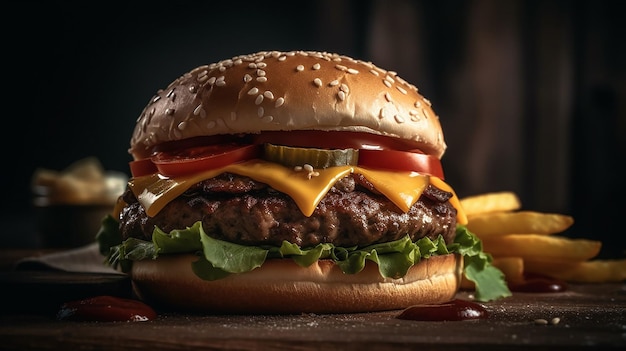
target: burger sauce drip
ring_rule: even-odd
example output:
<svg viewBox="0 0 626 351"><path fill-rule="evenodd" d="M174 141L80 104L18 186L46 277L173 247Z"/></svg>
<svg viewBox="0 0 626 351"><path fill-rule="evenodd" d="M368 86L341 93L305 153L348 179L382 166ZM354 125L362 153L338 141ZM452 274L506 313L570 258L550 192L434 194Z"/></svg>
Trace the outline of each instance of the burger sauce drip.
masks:
<svg viewBox="0 0 626 351"><path fill-rule="evenodd" d="M487 310L480 304L459 299L455 299L448 302L440 304L422 305L411 306L400 313L396 318L405 320L428 321L458 321L478 319L485 319L489 316Z"/></svg>
<svg viewBox="0 0 626 351"><path fill-rule="evenodd" d="M562 292L567 290L567 286L566 282L553 278L540 275L530 275L526 274L523 281L518 283L509 283L509 290L517 292L540 293L549 293Z"/></svg>
<svg viewBox="0 0 626 351"><path fill-rule="evenodd" d="M157 314L151 307L137 300L121 298L110 296L98 296L90 298L63 303L57 314L57 319L62 320L85 321L98 321L102 322L125 321L137 322L140 321L147 321L156 318Z"/></svg>

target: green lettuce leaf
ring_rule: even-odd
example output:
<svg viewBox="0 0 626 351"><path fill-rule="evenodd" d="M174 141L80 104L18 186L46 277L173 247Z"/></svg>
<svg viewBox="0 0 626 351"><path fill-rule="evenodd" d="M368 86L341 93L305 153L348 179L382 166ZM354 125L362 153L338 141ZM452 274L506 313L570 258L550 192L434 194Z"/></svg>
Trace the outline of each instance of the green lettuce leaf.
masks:
<svg viewBox="0 0 626 351"><path fill-rule="evenodd" d="M456 235L455 242L450 245L454 251L460 253L464 258L464 276L475 284L475 298L479 301L490 301L505 297L511 296L511 293L506 283L504 274L496 267L491 265L492 256L482 250L482 243L479 238L472 233L464 226L458 225L456 231Z"/></svg>
<svg viewBox="0 0 626 351"><path fill-rule="evenodd" d="M174 230L167 233L155 227L151 242L133 238L122 241L116 221L112 217L104 219L102 227L97 236L101 252L106 255L108 264L115 268L119 267L124 271L129 271L133 261L156 258L160 255L183 253L194 253L199 259L191 264L195 274L204 280L214 280L221 279L229 275L247 272L262 266L268 258L293 259L298 265L306 267L321 259L332 259L345 274L356 274L364 268L367 260L375 262L378 266L381 277L398 278L405 276L410 267L417 263L423 258L451 253L458 253L464 257L464 273L466 278L474 282L476 286L475 298L479 301L488 301L511 295L501 271L491 265L492 257L483 252L480 240L463 226L457 226L455 242L447 246L441 235L434 240L422 238L413 243L408 236L395 241L363 247L340 247L325 243L308 248L303 248L285 241L281 246L247 246L215 239L205 233L200 222L184 229Z"/></svg>

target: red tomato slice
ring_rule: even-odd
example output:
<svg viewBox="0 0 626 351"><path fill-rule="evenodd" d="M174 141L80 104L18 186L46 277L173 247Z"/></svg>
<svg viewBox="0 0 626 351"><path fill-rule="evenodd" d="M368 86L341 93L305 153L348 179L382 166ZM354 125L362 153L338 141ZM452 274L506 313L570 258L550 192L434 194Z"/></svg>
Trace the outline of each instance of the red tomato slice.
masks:
<svg viewBox="0 0 626 351"><path fill-rule="evenodd" d="M403 171L412 171L431 175L439 178L444 179L443 169L440 160L435 157L421 153L407 151L387 150L359 150L359 166L369 167L376 169L385 169Z"/></svg>
<svg viewBox="0 0 626 351"><path fill-rule="evenodd" d="M157 172L158 170L156 166L152 161L150 157L138 160L132 161L129 164L131 173L133 177L138 177L153 174Z"/></svg>
<svg viewBox="0 0 626 351"><path fill-rule="evenodd" d="M152 156L152 161L156 166L159 173L168 176L178 176L226 166L230 164L254 158L258 158L260 155L261 145L224 144L215 145L195 146L181 150L168 152L165 151L159 152Z"/></svg>

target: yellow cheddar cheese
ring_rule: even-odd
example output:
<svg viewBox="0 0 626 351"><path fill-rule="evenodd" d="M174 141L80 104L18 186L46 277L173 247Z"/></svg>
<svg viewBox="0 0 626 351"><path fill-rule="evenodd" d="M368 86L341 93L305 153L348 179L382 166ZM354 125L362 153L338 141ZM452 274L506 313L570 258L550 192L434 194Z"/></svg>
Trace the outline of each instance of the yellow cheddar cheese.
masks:
<svg viewBox="0 0 626 351"><path fill-rule="evenodd" d="M346 166L332 167L315 171L315 175L311 176L306 170L298 171L279 164L257 159L229 165L224 167L186 176L176 177L167 177L157 174L132 178L129 182L129 186L149 216L154 216L168 203L183 193L194 184L227 172L249 177L257 181L262 182L281 192L288 194L296 203L305 216L311 215L321 200L335 183L340 179L351 173L361 174L379 191L405 212L416 202L428 184L432 182L434 186L454 194L451 203L457 210L457 221L462 224L467 222L458 199L450 186L438 178L428 176L413 172L403 172L368 169L356 166Z"/></svg>

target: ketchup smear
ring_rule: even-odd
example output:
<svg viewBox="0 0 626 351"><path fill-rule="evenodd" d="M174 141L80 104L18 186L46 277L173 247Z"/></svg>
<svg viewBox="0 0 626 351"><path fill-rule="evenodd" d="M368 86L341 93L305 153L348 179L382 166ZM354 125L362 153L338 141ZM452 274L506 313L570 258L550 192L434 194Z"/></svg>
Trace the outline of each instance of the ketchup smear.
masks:
<svg viewBox="0 0 626 351"><path fill-rule="evenodd" d="M517 283L509 283L509 290L517 292L540 293L545 293L562 292L567 290L567 283L563 281L549 277L544 276L535 274L526 274L523 282Z"/></svg>
<svg viewBox="0 0 626 351"><path fill-rule="evenodd" d="M489 316L487 310L480 304L459 299L455 299L448 302L440 304L418 305L409 307L400 313L396 318L405 320L428 321L458 321L480 319L485 319Z"/></svg>
<svg viewBox="0 0 626 351"><path fill-rule="evenodd" d="M63 304L57 314L57 319L62 320L85 321L100 321L104 322L123 321L129 321L133 322L146 321L156 318L157 314L151 307L137 300L108 296L98 296L85 299L67 302Z"/></svg>

